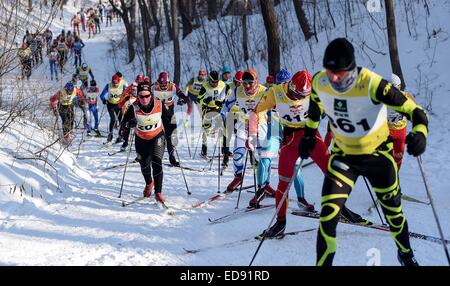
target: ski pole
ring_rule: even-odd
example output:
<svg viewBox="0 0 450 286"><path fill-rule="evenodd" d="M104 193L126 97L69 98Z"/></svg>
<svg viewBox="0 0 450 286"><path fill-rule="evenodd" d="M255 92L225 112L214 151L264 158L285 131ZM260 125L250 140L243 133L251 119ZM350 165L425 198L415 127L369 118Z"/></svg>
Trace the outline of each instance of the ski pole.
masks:
<svg viewBox="0 0 450 286"><path fill-rule="evenodd" d="M450 265L450 257L445 241L442 229L439 220L434 204L428 184L428 183L422 163L422 159L420 155L417 158L418 163L421 173L425 187L426 192L430 203L432 208L432 209L438 229L444 249L445 254L449 265Z"/></svg>
<svg viewBox="0 0 450 286"><path fill-rule="evenodd" d="M256 172L256 165L255 167L256 161L256 157L254 155L255 153L254 152L250 152L251 161L253 172L253 177L255 193L255 195L257 191L257 187Z"/></svg>
<svg viewBox="0 0 450 286"><path fill-rule="evenodd" d="M179 166L181 170L184 181L186 186L188 196L189 195L191 195L191 191L190 193L189 189L185 176L183 168L181 165L181 161L178 153L176 148L174 148L176 154L178 158L178 160L180 164L180 166Z"/></svg>
<svg viewBox="0 0 450 286"><path fill-rule="evenodd" d="M219 144L219 149L218 164L218 188L217 193L220 193L220 168L221 170L220 165L221 157L220 153L221 154L220 146ZM220 134L222 132L219 132L218 136L219 135L219 136L222 134ZM222 149L223 151L223 148Z"/></svg>
<svg viewBox="0 0 450 286"><path fill-rule="evenodd" d="M121 196L123 188L124 180L127 168L128 162L132 147L133 143L134 133L134 128L130 133L131 138L130 143L129 149L126 160L124 169L123 176L121 184L120 192L118 198L121 198Z"/></svg>
<svg viewBox="0 0 450 286"><path fill-rule="evenodd" d="M191 159L192 157L190 147L189 140L185 124L184 123L184 119L182 124L186 138L187 145L188 149L188 152Z"/></svg>
<svg viewBox="0 0 450 286"><path fill-rule="evenodd" d="M213 154L211 158L210 163L209 170L211 170L213 162L213 161L215 154L218 143L220 136L218 136L218 137L215 144L213 151Z"/></svg>
<svg viewBox="0 0 450 286"><path fill-rule="evenodd" d="M239 202L244 180L245 178L245 173L248 157L248 153L249 153L247 149L246 152L244 166L242 176L242 180L240 186L239 192L238 195L237 204L235 208L236 209L238 209Z"/></svg>
<svg viewBox="0 0 450 286"><path fill-rule="evenodd" d="M293 181L299 170L301 171L302 167L303 159L301 159L300 164L296 166L294 170L293 175L290 180L287 188L283 195L282 199L277 207L276 211L271 220L267 229L263 232L263 236L257 248L249 265L250 266L251 266L263 243L265 239L267 231L268 231L282 206L284 204Z"/></svg>
<svg viewBox="0 0 450 286"><path fill-rule="evenodd" d="M200 139L202 136L204 131L202 129L202 132L200 132L197 142L194 153L192 159L195 159L195 157L198 147L199 141L200 143Z"/></svg>
<svg viewBox="0 0 450 286"><path fill-rule="evenodd" d="M380 212L376 202L370 188L368 183L366 177L363 177L365 184L370 195L376 209L381 222L384 225L386 225L383 220Z"/></svg>

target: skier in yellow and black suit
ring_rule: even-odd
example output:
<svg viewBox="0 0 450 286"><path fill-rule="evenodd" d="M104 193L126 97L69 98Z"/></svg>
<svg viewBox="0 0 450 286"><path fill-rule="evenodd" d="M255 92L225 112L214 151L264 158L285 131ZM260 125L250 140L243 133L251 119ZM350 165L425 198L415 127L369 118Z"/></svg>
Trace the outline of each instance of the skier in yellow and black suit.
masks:
<svg viewBox="0 0 450 286"><path fill-rule="evenodd" d="M215 129L222 128L223 126L222 119L220 115L220 111L226 96L226 85L223 81L219 80L219 73L213 70L209 74L208 81L204 83L202 87L196 100L197 103L201 104L202 112L202 125L203 129L202 144L202 148L201 155L203 158L207 158L207 138L211 133L212 129L211 128L214 121L215 123Z"/></svg>
<svg viewBox="0 0 450 286"><path fill-rule="evenodd" d="M336 229L340 212L350 193L359 175L365 176L370 182L377 196L390 228L391 234L398 248L398 259L402 265L417 266L409 240L408 225L402 210L398 180L398 171L397 166L390 152L393 144L388 138L387 111L386 106L406 116L413 124L412 130L407 137L407 152L415 157L425 152L428 120L424 110L390 83L377 74L365 68L356 67L353 45L342 37L332 41L326 49L323 61L325 69L319 72L313 77L311 99L305 133L299 146L301 158L307 158L315 143L314 135L318 127L321 114L325 112L329 118L334 139L331 156L323 185L320 221L317 240L317 265L331 265L336 251Z"/></svg>

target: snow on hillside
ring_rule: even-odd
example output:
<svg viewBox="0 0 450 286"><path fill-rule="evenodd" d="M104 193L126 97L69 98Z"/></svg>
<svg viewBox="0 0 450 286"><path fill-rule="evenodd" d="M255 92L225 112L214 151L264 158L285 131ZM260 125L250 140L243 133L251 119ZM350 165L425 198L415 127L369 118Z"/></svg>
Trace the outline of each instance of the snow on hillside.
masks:
<svg viewBox="0 0 450 286"><path fill-rule="evenodd" d="M123 186L122 198L118 199L124 168L105 169L125 162L128 152L107 156L120 147L102 148L103 138L87 138L77 129L75 143L65 151L58 143L40 153L42 159L34 160L17 158L29 158L54 141L51 133L22 118L0 135L0 249L0 265L248 265L259 242L252 238L266 228L274 212L273 208L259 210L219 224L210 224L207 218L216 218L235 211L237 193L203 208L195 210L192 205L217 193L217 160L211 166L197 155L195 159L190 159L183 128L179 128L179 152L182 164L202 171L183 170L192 195L188 197L180 169L164 166L164 183L163 192L175 214L158 208L152 200L123 207L121 201L130 201L142 194L144 182L137 164L128 166ZM446 144L450 129L445 124L449 115L448 101L445 97L449 90L447 70L450 26L446 18L450 4L446 1L430 3L429 29L440 26L443 30L427 44L422 17L418 17L417 40L409 37L403 21L398 20L400 56L408 88L422 105L427 103L427 94L433 93L432 112L430 116L430 132L427 152L423 157L428 178L446 238L450 239L450 195L446 178L450 168L446 161L450 156L450 151ZM316 257L315 248L318 220L288 216L287 231L312 230L278 240L265 241L253 265L314 265ZM335 265L366 265L370 257L370 248L379 249L381 265L398 265L395 245L388 233L355 226L339 224L337 235L338 241ZM108 54L110 39L125 32L120 23L114 23L113 27L104 28L103 33L87 41L84 53L85 60L92 66L99 86L106 84L118 67ZM324 34L319 34L320 44L312 44L314 64L308 56L303 56L305 46L299 34L293 34L291 57L282 57L283 64L293 71L305 67L312 71L318 70L321 64L320 59L327 41ZM430 206L404 201L404 208L411 231L438 236L437 230ZM414 198L427 201L416 160L406 154L400 177L403 192ZM412 238L411 242L418 260L423 265L446 265L441 245ZM358 180L347 205L373 222L378 222L377 213L367 211L372 204L363 181ZM304 169L306 197L319 208L323 177L316 165ZM182 82L188 80L194 70L205 67L193 51L196 34L191 34L181 45L183 67L192 69L184 72ZM374 31L362 27L362 31L348 31L351 39L365 40L368 45L388 53L386 40ZM389 56L369 54L374 65L359 50L357 59L361 66L368 66L388 78L390 72ZM164 64L156 65L153 77L163 68L171 71L171 42L153 51L154 58L164 59ZM265 36L260 14L249 17L251 27L260 27L251 36L254 46L260 46L254 40ZM280 6L279 14L286 10L287 27L298 32L295 16L288 0ZM55 30L67 27L67 22L75 8L69 4L64 11L64 22L57 20L51 25ZM193 128L187 129L192 154L199 134L198 114ZM220 180L220 189L224 189L233 176L231 165ZM120 69L129 81L135 77L132 66L121 65ZM243 190L239 205L241 209L247 205L253 194ZM48 70L43 68L32 76L37 81L46 81ZM109 118L105 111L99 130L105 133ZM247 169L244 187L253 183L252 170ZM254 65L265 78L265 60ZM209 142L209 155L213 153L214 137ZM343 35L341 30L332 32L329 38ZM277 182L276 170L273 169L272 182ZM183 249L200 250L196 253L188 253ZM219 60L215 64L218 69L224 63ZM134 159L136 153L132 150L129 160ZM274 203L273 199L267 198L264 203ZM208 29L213 29L214 23L208 23ZM41 95L45 105L48 96ZM180 111L177 115L179 120L184 116ZM22 184L25 191L21 194L19 188ZM295 203L291 203L289 208L296 208Z"/></svg>

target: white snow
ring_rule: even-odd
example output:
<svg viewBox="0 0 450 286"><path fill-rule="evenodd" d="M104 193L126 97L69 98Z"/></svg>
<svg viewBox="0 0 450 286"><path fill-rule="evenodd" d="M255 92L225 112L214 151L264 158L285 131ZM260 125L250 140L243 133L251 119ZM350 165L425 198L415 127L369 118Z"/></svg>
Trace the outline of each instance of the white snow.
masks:
<svg viewBox="0 0 450 286"><path fill-rule="evenodd" d="M103 169L126 162L127 151L110 157L107 153L120 147L101 148L103 138L86 138L78 129L74 144L65 151L58 143L40 154L50 162L46 165L43 160L19 159L33 157L36 152L53 142L51 133L22 118L0 134L0 250L0 265L248 265L259 242L251 238L265 229L274 213L273 208L250 213L224 223L210 224L207 218L216 218L235 211L237 193L199 209L192 208L193 204L213 196L217 191L217 159L210 170L205 160L199 158L199 149L195 159L189 159L183 128L178 129L182 165L206 170L202 172L184 171L192 195L188 197L180 169L164 166L164 180L163 193L175 215L157 207L153 200L124 207L120 203L140 197L145 184L138 164L128 166L123 186L122 198L118 199L124 168ZM449 45L448 36L450 29L448 19L449 1L429 3L433 17L428 18L429 30L441 26L442 32L427 45L424 25L417 26L417 39L409 37L403 19L397 20L401 63L408 87L420 104L426 104L430 91L434 93L430 124L427 151L423 157L429 183L446 239L450 239L450 195L448 184L450 150L447 143L450 130L447 123L449 114L447 94L450 89L448 82ZM389 233L339 223L337 235L338 242L334 265L366 265L371 257L369 249L379 249L381 265L398 265L395 245ZM253 265L315 265L317 229L279 240L265 241ZM92 66L98 84L101 89L118 68L108 55L111 39L123 35L124 29L121 23L113 22L113 27L103 28L102 34L85 41L84 60ZM320 68L322 55L326 42L326 35L319 34L320 44L313 45L315 63L310 62L310 56L301 56L302 47L306 46L300 34L292 36L291 58L282 57L283 64L294 71L305 66L313 72ZM410 231L439 236L430 206L404 201L403 205ZM400 174L402 189L405 194L424 201L428 201L416 159L406 154ZM410 238L417 259L421 265L447 265L441 244ZM367 210L372 203L362 180L358 180L347 204L352 209L372 221L379 222L377 214ZM315 165L304 169L306 197L319 208L323 175ZM368 66L388 78L390 74L389 55L370 54L375 66L359 51L357 61L364 66ZM304 230L318 227L318 220L287 215L287 231ZM378 37L378 45L368 28L364 33L350 31L351 38L360 41L365 38L369 46L388 52L386 38ZM198 68L202 65L198 58L188 55L196 34L192 34L182 43L183 67ZM187 129L192 154L200 131L197 113L193 126ZM67 22L75 8L70 5L64 10L64 23L56 19L51 28L55 31L67 27ZM49 72L46 64L31 76L36 81L47 81ZM250 25L261 25L261 29L250 36L254 39L264 34L261 16L250 16ZM171 42L152 51L155 58L171 53ZM134 77L133 66L119 65L119 69L130 83ZM221 191L233 179L232 164L221 178ZM254 194L243 191L240 198L239 208L245 207ZM99 130L105 133L109 119L105 110ZM243 186L253 184L253 173L248 168ZM298 27L292 10L287 18L292 27ZM165 63L158 67L171 70L172 60L166 56ZM255 66L265 78L265 60ZM52 89L41 97L45 102L58 85L52 84ZM182 82L192 77L192 70L184 70ZM277 173L272 170L272 186L276 187ZM209 141L209 154L212 154L215 138ZM198 253L190 254L183 249L202 249ZM334 31L330 38L344 34ZM267 198L263 203L273 203L273 199ZM176 117L181 120L183 113L179 112ZM424 83L427 79L429 83L426 91ZM283 3L280 9L290 8ZM87 140L79 146L81 138ZM130 160L136 155L133 150ZM293 202L289 208L297 207Z"/></svg>

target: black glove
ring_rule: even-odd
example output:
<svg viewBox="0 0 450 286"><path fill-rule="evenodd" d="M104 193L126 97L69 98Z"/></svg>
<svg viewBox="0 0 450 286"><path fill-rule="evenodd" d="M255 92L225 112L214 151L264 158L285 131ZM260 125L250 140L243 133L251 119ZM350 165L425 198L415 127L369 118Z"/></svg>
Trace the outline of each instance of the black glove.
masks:
<svg viewBox="0 0 450 286"><path fill-rule="evenodd" d="M102 100L103 105L106 105L107 103L107 101L106 100Z"/></svg>
<svg viewBox="0 0 450 286"><path fill-rule="evenodd" d="M305 159L309 158L310 154L310 153L314 148L316 144L316 140L315 133L312 129L308 130L308 127L304 135L301 140L298 149L299 147L299 155L301 159Z"/></svg>
<svg viewBox="0 0 450 286"><path fill-rule="evenodd" d="M206 97L208 98L204 98L203 101L204 104L209 104L212 100L212 98L210 97Z"/></svg>
<svg viewBox="0 0 450 286"><path fill-rule="evenodd" d="M409 154L415 157L419 156L424 153L424 152L426 148L426 138L423 133L419 132L415 133L411 132L407 135L406 139L407 149L408 154Z"/></svg>
<svg viewBox="0 0 450 286"><path fill-rule="evenodd" d="M179 98L177 102L177 105L181 105L180 106L185 104L186 102L183 98Z"/></svg>
<svg viewBox="0 0 450 286"><path fill-rule="evenodd" d="M131 120L126 123L125 127L129 129L134 128L137 126L137 122L136 118L132 118Z"/></svg>

